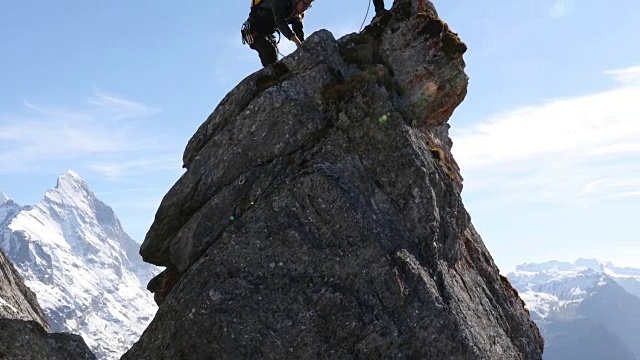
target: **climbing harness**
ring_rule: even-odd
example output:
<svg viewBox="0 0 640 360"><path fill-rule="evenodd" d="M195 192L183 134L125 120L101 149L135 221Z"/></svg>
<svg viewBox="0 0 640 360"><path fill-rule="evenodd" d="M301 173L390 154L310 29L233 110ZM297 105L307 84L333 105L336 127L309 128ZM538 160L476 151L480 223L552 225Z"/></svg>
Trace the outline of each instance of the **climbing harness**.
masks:
<svg viewBox="0 0 640 360"><path fill-rule="evenodd" d="M252 33L251 32L251 28L250 23L248 20L243 23L241 30L242 38L242 43L245 44L250 45L254 42L254 38Z"/></svg>
<svg viewBox="0 0 640 360"><path fill-rule="evenodd" d="M249 20L248 20L243 23L241 30L242 44L252 45L255 40L255 35L256 34L251 31L251 25ZM274 42L275 45L279 44L281 39L281 33L277 30L274 32L278 33L278 40Z"/></svg>

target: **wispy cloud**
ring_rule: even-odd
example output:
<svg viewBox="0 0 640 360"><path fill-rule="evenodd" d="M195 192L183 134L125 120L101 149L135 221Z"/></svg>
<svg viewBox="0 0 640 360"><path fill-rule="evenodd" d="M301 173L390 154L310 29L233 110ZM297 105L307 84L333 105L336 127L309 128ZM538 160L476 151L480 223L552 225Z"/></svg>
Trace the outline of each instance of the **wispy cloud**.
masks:
<svg viewBox="0 0 640 360"><path fill-rule="evenodd" d="M614 89L584 96L554 100L535 106L515 109L498 114L475 126L453 132L454 147L453 151L467 179L465 191L472 193L479 190L486 192L492 189L513 201L581 203L586 204L613 198L634 196L640 188L640 94L640 86L622 85ZM634 73L630 71L614 70L606 73L613 75Z"/></svg>
<svg viewBox="0 0 640 360"><path fill-rule="evenodd" d="M554 0L549 10L549 16L553 19L559 19L567 16L572 12L574 8L574 4L573 0Z"/></svg>
<svg viewBox="0 0 640 360"><path fill-rule="evenodd" d="M640 66L634 66L626 68L616 69L605 71L605 75L610 75L616 81L623 84L636 84L640 85Z"/></svg>
<svg viewBox="0 0 640 360"><path fill-rule="evenodd" d="M151 107L113 95L102 92L100 89L95 89L94 95L87 98L87 102L100 108L110 113L113 118L117 120L132 118L140 118L158 113L160 109Z"/></svg>
<svg viewBox="0 0 640 360"><path fill-rule="evenodd" d="M142 158L130 161L122 162L103 162L94 164L89 167L93 170L100 173L107 178L114 179L122 178L125 173L129 176L136 176L161 171L181 171L181 159L173 156L164 157Z"/></svg>
<svg viewBox="0 0 640 360"><path fill-rule="evenodd" d="M28 100L24 101L25 110L19 114L0 115L0 173L8 173L42 168L55 163L65 163L71 160L86 159L87 161L111 154L125 155L151 149L162 148L163 141L141 123L121 120L137 119L159 113L157 109L116 96L97 91L88 100L89 106L77 106L72 109L38 105Z"/></svg>

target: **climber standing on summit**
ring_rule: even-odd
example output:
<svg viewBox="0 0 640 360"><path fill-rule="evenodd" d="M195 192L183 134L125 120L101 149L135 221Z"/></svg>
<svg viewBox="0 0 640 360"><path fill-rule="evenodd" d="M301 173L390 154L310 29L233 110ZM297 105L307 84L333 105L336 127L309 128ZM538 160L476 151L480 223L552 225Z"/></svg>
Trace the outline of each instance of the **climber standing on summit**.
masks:
<svg viewBox="0 0 640 360"><path fill-rule="evenodd" d="M310 7L313 0L252 0L251 9L248 20L242 25L242 37L243 43L245 43L258 52L261 62L264 67L274 63L278 60L278 43L274 34L278 32L283 36L297 45L299 47L304 39L303 22L304 12Z"/></svg>

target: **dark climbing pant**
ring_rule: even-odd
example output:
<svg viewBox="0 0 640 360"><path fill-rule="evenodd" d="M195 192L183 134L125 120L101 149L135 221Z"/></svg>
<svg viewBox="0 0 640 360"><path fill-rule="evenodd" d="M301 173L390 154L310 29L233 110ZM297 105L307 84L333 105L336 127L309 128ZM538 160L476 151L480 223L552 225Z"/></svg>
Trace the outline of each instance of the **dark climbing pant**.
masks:
<svg viewBox="0 0 640 360"><path fill-rule="evenodd" d="M384 5L384 0L373 0L373 2L376 14L379 14L385 10Z"/></svg>
<svg viewBox="0 0 640 360"><path fill-rule="evenodd" d="M274 34L259 34L254 35L254 42L249 46L258 52L262 65L265 67L276 62L278 59L278 50L276 40Z"/></svg>

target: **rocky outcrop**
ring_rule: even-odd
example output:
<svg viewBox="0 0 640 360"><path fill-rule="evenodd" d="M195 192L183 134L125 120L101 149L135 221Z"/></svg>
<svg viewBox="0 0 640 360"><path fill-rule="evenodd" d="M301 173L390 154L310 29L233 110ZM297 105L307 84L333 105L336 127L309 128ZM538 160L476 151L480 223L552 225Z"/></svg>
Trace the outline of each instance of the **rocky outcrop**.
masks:
<svg viewBox="0 0 640 360"><path fill-rule="evenodd" d="M13 360L87 359L96 359L80 336L64 333L47 333L49 326L33 292L26 286L18 273L1 250L0 253L0 359Z"/></svg>
<svg viewBox="0 0 640 360"><path fill-rule="evenodd" d="M36 296L24 283L22 278L4 253L0 249L0 318L22 320L31 320L38 324L44 329L48 330L49 326L47 322L44 314L38 303Z"/></svg>
<svg viewBox="0 0 640 360"><path fill-rule="evenodd" d="M510 359L541 359L543 340L515 290L499 272L465 210L460 197L462 179L450 151L447 120L466 95L467 83L462 55L466 47L437 16L429 2L425 12L416 0L395 0L392 10L358 34L352 34L336 41L328 31L315 32L296 52L274 65L249 76L229 93L189 142L184 155L185 172L163 200L140 251L146 261L168 268L148 285L161 305L149 328L123 359Z"/></svg>
<svg viewBox="0 0 640 360"><path fill-rule="evenodd" d="M81 336L67 333L47 333L39 323L32 321L27 321L8 319L0 319L0 359L7 360L94 360L96 358L85 343Z"/></svg>

